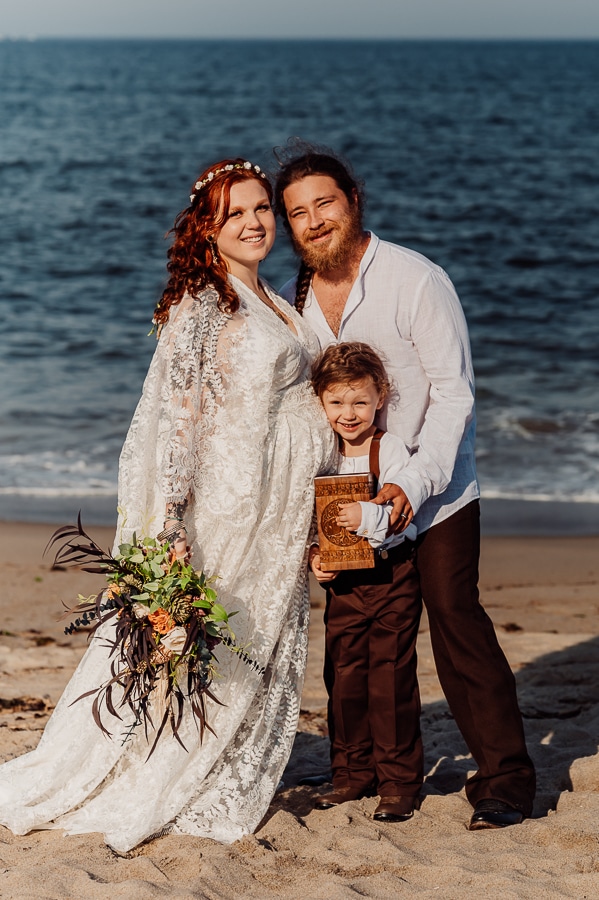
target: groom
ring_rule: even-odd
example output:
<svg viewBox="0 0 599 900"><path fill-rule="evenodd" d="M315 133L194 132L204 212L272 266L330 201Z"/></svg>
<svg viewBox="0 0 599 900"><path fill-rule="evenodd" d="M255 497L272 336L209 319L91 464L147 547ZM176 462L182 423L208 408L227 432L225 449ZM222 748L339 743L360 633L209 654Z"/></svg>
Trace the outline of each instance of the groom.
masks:
<svg viewBox="0 0 599 900"><path fill-rule="evenodd" d="M286 161L279 170L275 192L277 209L302 261L297 278L286 284L281 293L303 314L318 336L322 347L337 341L365 341L381 353L398 392L398 402L387 407L379 425L402 438L414 453L396 484L385 484L374 502L393 501L392 526L401 531L414 519L418 529L417 564L439 679L452 713L479 769L466 783L466 794L474 808L470 830L516 825L531 814L535 788L535 770L526 748L513 675L497 640L493 625L479 602L478 571L480 541L479 496L474 457L474 380L466 322L453 285L444 271L416 252L378 239L362 227L362 190L348 168L332 154L308 151ZM321 800L322 809L343 801L335 792Z"/></svg>

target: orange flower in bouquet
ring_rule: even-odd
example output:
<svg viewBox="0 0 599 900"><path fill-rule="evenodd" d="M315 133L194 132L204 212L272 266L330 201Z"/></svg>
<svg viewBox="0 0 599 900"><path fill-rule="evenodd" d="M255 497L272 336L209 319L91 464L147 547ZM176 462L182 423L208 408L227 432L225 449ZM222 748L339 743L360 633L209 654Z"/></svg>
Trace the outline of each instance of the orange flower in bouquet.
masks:
<svg viewBox="0 0 599 900"><path fill-rule="evenodd" d="M175 626L175 622L167 610L160 607L155 612L151 613L147 616L148 620L152 625L155 631L163 635L168 634Z"/></svg>

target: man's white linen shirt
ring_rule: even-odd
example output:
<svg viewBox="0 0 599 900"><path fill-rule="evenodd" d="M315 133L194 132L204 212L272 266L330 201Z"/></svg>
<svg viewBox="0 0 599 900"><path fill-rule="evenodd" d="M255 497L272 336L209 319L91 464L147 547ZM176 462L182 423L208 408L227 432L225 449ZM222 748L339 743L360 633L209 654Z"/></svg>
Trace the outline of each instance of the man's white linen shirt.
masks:
<svg viewBox="0 0 599 900"><path fill-rule="evenodd" d="M338 336L330 328L311 287L306 298L303 316L316 333L323 349L334 342L361 341L371 345L380 355L397 392L384 406L377 421L380 427L400 437L412 453L408 464L394 481L404 490L416 515L415 522L419 533L447 518L479 496L474 454L475 426L474 401L474 379L467 325L457 294L447 274L439 267L417 252L379 239L371 232L369 244L361 260L358 275L346 302ZM291 279L281 290L281 295L293 304L296 279Z"/></svg>
<svg viewBox="0 0 599 900"><path fill-rule="evenodd" d="M362 512L360 525L356 533L368 540L372 547L380 549L389 549L400 544L406 539L413 541L417 538L417 530L413 522L401 533L388 535L390 516L392 504L377 505L371 502L359 501ZM395 435L387 431L380 440L379 457L379 485L389 482L397 484L397 477L408 463L411 457L409 448ZM370 472L370 461L369 454L356 457L347 457L340 454L336 474L351 474Z"/></svg>

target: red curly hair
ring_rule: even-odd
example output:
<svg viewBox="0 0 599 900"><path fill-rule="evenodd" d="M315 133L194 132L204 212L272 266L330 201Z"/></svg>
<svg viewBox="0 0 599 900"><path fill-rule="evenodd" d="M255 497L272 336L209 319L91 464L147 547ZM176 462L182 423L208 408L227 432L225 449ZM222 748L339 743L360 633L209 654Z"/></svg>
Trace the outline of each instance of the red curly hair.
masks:
<svg viewBox="0 0 599 900"><path fill-rule="evenodd" d="M168 251L167 268L170 278L154 312L154 321L160 326L168 321L171 307L180 303L185 293L195 297L208 286L213 286L219 294L219 309L232 315L239 307L239 298L227 278L228 272L226 261L213 250L214 243L227 217L229 207L231 187L236 183L250 179L257 180L264 188L271 203L273 198L272 186L262 172L256 170L254 166L247 168L243 158L221 160L205 170L193 184L191 205L179 213L169 234L174 234L173 244ZM202 187L196 190L195 183L207 181ZM226 166L236 167L224 172ZM217 173L209 180L210 173Z"/></svg>

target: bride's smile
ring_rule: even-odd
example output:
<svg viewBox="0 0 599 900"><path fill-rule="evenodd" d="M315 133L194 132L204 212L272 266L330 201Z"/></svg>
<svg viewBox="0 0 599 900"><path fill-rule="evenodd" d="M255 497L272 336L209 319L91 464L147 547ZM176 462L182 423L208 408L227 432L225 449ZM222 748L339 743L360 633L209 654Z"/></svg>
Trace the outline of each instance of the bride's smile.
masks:
<svg viewBox="0 0 599 900"><path fill-rule="evenodd" d="M231 273L240 276L240 270L256 266L271 250L275 237L275 219L266 190L257 180L237 182L231 186L227 217L216 239L217 250L227 262Z"/></svg>

